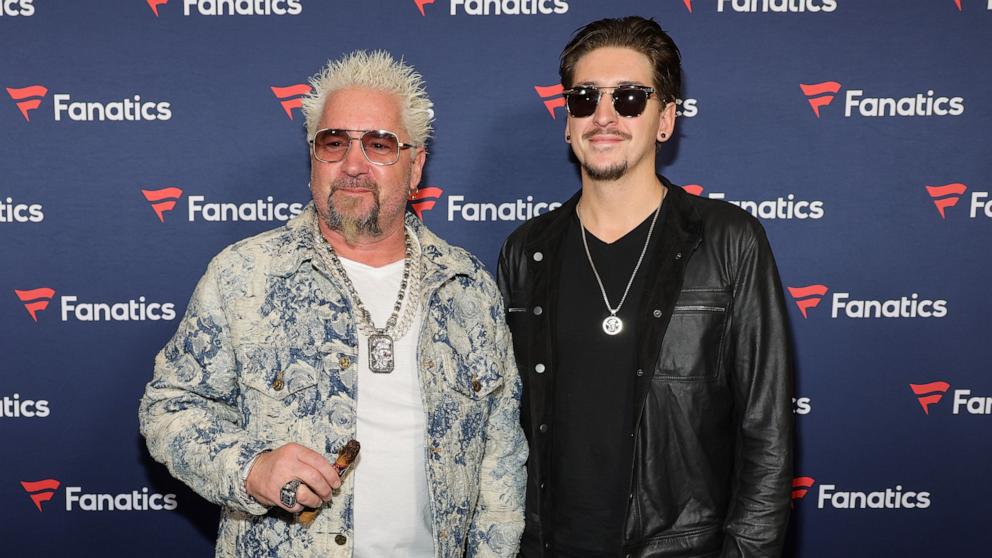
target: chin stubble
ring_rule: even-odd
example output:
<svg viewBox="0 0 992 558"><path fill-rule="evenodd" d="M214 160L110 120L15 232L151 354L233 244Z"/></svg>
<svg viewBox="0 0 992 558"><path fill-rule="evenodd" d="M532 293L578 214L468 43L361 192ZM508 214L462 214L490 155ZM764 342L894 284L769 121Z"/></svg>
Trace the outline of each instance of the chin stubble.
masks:
<svg viewBox="0 0 992 558"><path fill-rule="evenodd" d="M376 237L382 234L379 222L380 210L379 189L376 183L366 180L357 182L344 180L339 180L332 183L327 202L328 213L324 221L330 229L340 232L350 243L362 236L369 236ZM346 187L354 187L367 188L373 192L373 206L365 216L354 215L362 202L358 199L344 198L337 200L340 204L340 208L334 199L334 195L337 190Z"/></svg>

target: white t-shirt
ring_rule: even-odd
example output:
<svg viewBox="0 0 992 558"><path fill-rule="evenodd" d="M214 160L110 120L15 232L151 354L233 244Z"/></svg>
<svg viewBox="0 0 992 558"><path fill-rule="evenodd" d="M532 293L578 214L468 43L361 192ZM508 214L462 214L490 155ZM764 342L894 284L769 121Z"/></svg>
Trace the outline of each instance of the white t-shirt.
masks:
<svg viewBox="0 0 992 558"><path fill-rule="evenodd" d="M357 439L361 444L360 454L352 472L354 476L354 558L381 558L387 556L434 557L432 525L425 466L425 418L417 367L417 343L422 317L419 309L415 320L401 339L394 339L395 369L390 373L372 373L368 364L368 337L360 333L357 393ZM343 265L376 326L383 328L392 312L402 278L403 260L378 268L341 258Z"/></svg>

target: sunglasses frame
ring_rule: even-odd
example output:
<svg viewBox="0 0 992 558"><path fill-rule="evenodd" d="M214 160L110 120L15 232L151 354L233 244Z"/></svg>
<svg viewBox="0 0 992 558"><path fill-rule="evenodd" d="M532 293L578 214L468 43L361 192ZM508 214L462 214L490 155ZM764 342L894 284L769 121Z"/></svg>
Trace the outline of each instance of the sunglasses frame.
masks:
<svg viewBox="0 0 992 558"><path fill-rule="evenodd" d="M567 90L562 93L566 101L566 110L571 117L576 118L586 118L595 114L605 90L610 90L610 95L613 101L613 110L619 116L626 118L637 118L643 113L652 94L656 94L656 89L652 87L634 84L624 84L622 85L607 87L601 87L589 85L573 87ZM618 90L637 90L646 93L644 105L637 114L628 116L620 113L617 107L618 98L614 93ZM568 103L568 98L583 89L596 91L596 101L592 111L589 115L583 116L577 116L573 115Z"/></svg>
<svg viewBox="0 0 992 558"><path fill-rule="evenodd" d="M400 141L398 134L389 130L379 129L370 129L366 130L354 129L324 128L316 131L313 137L308 140L311 152L314 158L318 161L329 164L337 163L343 161L347 156L353 141L358 141L363 155L369 163L379 166L388 166L398 163L402 150L407 149L420 147L419 145L406 143ZM393 136L397 141L396 159L388 163L373 161L369 156L362 141L365 136L371 133ZM316 154L316 146L315 142L317 135L329 131L344 132L347 136L349 140L347 145L340 159L333 161L326 161L319 158ZM360 137L352 137L350 132L361 133Z"/></svg>

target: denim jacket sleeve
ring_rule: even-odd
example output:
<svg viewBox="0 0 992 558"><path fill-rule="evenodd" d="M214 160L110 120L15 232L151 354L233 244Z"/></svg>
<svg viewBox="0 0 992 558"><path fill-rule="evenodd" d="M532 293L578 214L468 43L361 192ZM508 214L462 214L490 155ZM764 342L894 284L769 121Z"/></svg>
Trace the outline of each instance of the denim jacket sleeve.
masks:
<svg viewBox="0 0 992 558"><path fill-rule="evenodd" d="M493 281L485 282L486 297L493 302L489 312L495 323L497 360L503 365L504 381L494 402L485 433L487 440L480 473L480 494L468 534L467 557L512 557L517 555L519 543L524 527L524 496L526 485L526 465L528 446L519 420L519 408L522 392L522 385L512 351L511 335L504 319L503 303Z"/></svg>
<svg viewBox="0 0 992 558"><path fill-rule="evenodd" d="M229 326L218 287L215 259L198 284L176 333L156 357L153 378L147 385L139 410L140 428L152 456L167 467L172 474L206 499L219 505L257 515L265 513L267 509L249 498L243 487L242 471L247 463L268 446L264 442L252 439L242 427L238 405L240 393L237 377L237 367L231 343Z"/></svg>

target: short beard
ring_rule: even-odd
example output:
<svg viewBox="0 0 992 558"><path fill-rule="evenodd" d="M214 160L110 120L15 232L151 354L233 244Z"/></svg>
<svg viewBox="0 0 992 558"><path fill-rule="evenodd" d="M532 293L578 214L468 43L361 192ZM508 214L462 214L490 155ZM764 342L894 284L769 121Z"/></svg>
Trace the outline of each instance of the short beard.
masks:
<svg viewBox="0 0 992 558"><path fill-rule="evenodd" d="M339 179L332 183L327 201L327 214L325 221L330 229L340 232L348 242L352 243L362 236L379 237L382 233L379 221L380 211L379 188L375 182L367 179L358 181L343 179ZM370 189L373 195L373 206L366 215L352 216L347 210L355 211L361 200L348 200L340 212L333 199L335 192L340 188L357 187Z"/></svg>
<svg viewBox="0 0 992 558"><path fill-rule="evenodd" d="M583 162L582 167L590 179L597 181L616 181L623 177L628 172L628 165L626 161L604 168L595 168Z"/></svg>

